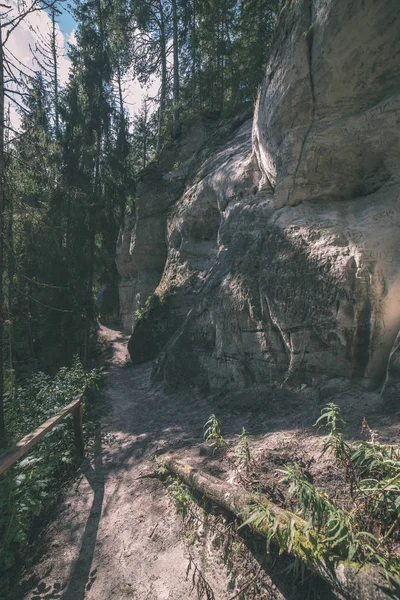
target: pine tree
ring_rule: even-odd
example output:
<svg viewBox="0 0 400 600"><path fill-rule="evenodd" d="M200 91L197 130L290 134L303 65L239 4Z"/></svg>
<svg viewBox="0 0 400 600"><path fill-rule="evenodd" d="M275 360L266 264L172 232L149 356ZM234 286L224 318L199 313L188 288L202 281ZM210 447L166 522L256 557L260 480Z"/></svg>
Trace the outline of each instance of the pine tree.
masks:
<svg viewBox="0 0 400 600"><path fill-rule="evenodd" d="M157 123L155 121L155 114L150 112L150 102L148 98L144 98L140 110L136 115L133 121L132 148L133 160L133 164L136 172L145 168L149 160L155 152L155 144Z"/></svg>

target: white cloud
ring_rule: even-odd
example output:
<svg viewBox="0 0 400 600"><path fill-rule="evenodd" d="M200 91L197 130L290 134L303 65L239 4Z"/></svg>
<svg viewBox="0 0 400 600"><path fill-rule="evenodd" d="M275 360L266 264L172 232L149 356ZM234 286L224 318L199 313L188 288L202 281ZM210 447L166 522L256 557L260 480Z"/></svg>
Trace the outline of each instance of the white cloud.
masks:
<svg viewBox="0 0 400 600"><path fill-rule="evenodd" d="M125 77L123 88L124 92L123 97L126 109L128 112L131 119L132 120L134 116L140 109L143 99L147 96L150 98L156 98L159 90L160 82L159 78L155 78L148 87L143 87L137 80L133 80L130 76Z"/></svg>
<svg viewBox="0 0 400 600"><path fill-rule="evenodd" d="M47 39L51 29L51 20L48 14L43 10L38 10L28 15L11 34L6 44L6 54L10 63L30 74L40 69L38 62L35 58L36 47L42 43L43 39ZM130 77L126 77L124 84L124 94L125 106L132 120L135 113L139 111L143 98L147 95L153 98L157 96L160 83L157 77L148 88L142 86ZM57 23L57 39L59 50L58 70L61 85L67 84L70 65L70 61L67 55L68 45L76 43L75 29L68 35L64 35ZM11 102L10 107L12 126L17 130L21 121L15 103ZM8 18L18 15L18 0L11 0L11 5L13 9ZM14 95L15 100L20 101L20 96ZM16 69L14 74L18 75ZM10 83L8 87L13 87Z"/></svg>
<svg viewBox="0 0 400 600"><path fill-rule="evenodd" d="M68 44L75 45L76 43L76 29L72 30L68 37L67 35L67 40Z"/></svg>
<svg viewBox="0 0 400 600"><path fill-rule="evenodd" d="M40 69L38 62L35 58L35 53L42 60L36 51L37 45L43 45L43 40L47 39L51 29L51 20L48 14L43 10L38 10L27 15L11 33L5 45L5 54L10 64L14 66L13 71L17 79L21 80L21 74L18 69L29 74ZM68 79L68 74L70 66L70 62L66 54L67 50L67 41L58 24L56 26L59 57L58 64L60 83L65 84ZM10 106L12 124L14 128L18 128L20 121L16 103L11 101ZM8 18L12 18L18 14L18 4L15 0L11 0L12 12L8 14ZM8 87L15 89L19 88L14 84L8 84ZM15 101L20 101L20 96L14 95Z"/></svg>

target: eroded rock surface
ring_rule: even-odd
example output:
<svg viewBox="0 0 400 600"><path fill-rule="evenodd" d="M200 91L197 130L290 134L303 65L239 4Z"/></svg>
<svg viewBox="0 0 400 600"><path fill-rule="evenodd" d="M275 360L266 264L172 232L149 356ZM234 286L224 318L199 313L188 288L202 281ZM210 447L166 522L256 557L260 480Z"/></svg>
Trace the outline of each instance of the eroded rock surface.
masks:
<svg viewBox="0 0 400 600"><path fill-rule="evenodd" d="M399 409L400 389L400 331L397 336L389 357L386 379L385 380L382 391L382 396L389 407L396 409Z"/></svg>
<svg viewBox="0 0 400 600"><path fill-rule="evenodd" d="M396 389L398 352L393 345L400 328L400 27L400 9L396 1L352 0L348 2L291 0L284 5L254 118L240 124L235 133L218 134L213 147L206 135L180 165L160 168L144 193L139 190L134 228L128 227L122 239L120 258L121 272L132 298L121 303L130 311L143 309L128 346L134 363L159 356L154 375L170 388L196 386L225 391L282 380L308 384L322 375L351 378L374 390L386 379L385 390ZM144 309L145 299L154 292L153 300ZM140 242L139 229L146 240Z"/></svg>
<svg viewBox="0 0 400 600"><path fill-rule="evenodd" d="M135 203L125 217L125 224L121 231L117 245L116 260L121 279L119 287L121 320L125 331L132 332L136 319L136 313L145 303L149 295L154 292L161 278L168 251L165 235L168 212L171 206L184 190L185 181L199 150L203 146L208 134L206 125L199 121L191 127L183 141L179 145L172 143L164 150L159 162L150 164L141 174L137 187Z"/></svg>
<svg viewBox="0 0 400 600"><path fill-rule="evenodd" d="M399 176L400 45L399 41L400 9L397 0L353 0L337 2L333 0L293 0L285 3L260 94L254 122L255 143L261 168L275 190L274 198L276 206L292 205L312 199L324 201L367 196Z"/></svg>

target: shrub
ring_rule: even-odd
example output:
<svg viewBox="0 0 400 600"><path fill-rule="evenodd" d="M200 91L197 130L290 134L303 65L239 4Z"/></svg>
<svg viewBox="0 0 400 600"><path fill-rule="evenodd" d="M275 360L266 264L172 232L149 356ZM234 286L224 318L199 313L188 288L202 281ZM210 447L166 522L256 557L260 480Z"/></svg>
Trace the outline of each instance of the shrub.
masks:
<svg viewBox="0 0 400 600"><path fill-rule="evenodd" d="M16 463L1 476L0 497L0 576L0 597L7 586L10 570L29 539L34 520L49 503L54 494L53 490L74 466L74 456L73 431L70 418L66 418L47 434L45 438L33 448L23 460ZM6 399L6 420L9 436L15 442L55 414L86 386L84 409L86 413L88 401L96 388L99 377L97 369L86 373L79 359L75 358L71 368L62 367L53 378L41 372L37 373L24 385L17 388L13 397Z"/></svg>

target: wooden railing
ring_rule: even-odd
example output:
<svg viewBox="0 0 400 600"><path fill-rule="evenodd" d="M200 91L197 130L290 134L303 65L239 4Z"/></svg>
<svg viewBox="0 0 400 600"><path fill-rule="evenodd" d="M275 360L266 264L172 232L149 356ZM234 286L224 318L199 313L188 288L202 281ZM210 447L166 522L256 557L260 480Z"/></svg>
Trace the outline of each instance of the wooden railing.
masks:
<svg viewBox="0 0 400 600"><path fill-rule="evenodd" d="M68 415L72 413L74 430L76 458L79 462L83 460L84 456L84 443L82 421L82 401L84 392L82 392L71 402L62 409L54 416L50 418L37 428L23 438L13 447L0 456L0 475L6 471L11 465L24 455L61 421Z"/></svg>

